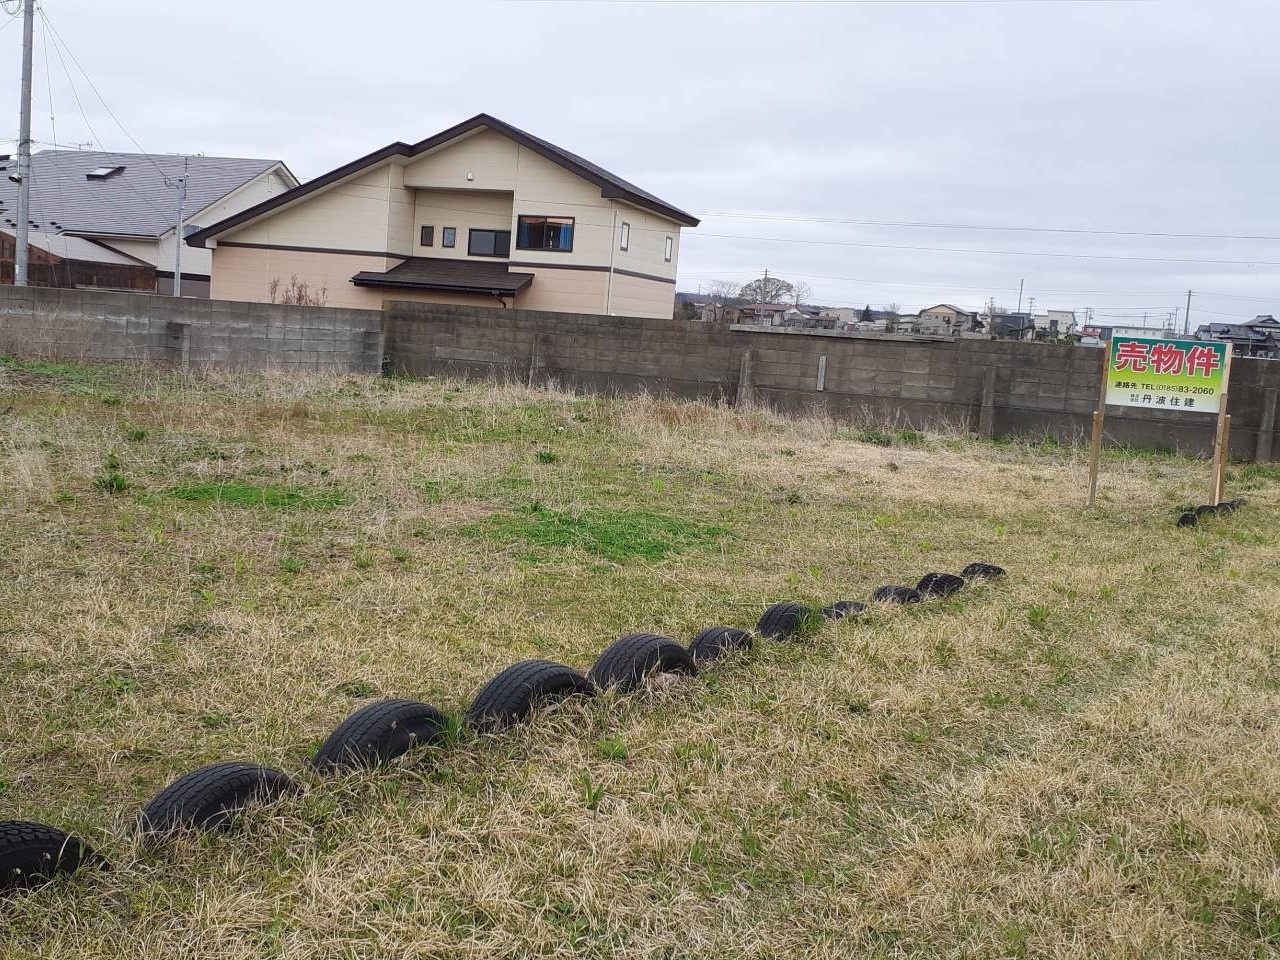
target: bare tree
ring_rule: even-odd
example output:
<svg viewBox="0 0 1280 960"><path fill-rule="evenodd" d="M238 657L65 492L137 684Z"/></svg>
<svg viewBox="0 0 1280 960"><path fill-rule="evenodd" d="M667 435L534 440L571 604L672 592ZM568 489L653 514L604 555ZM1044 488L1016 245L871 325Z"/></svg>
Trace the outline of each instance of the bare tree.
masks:
<svg viewBox="0 0 1280 960"><path fill-rule="evenodd" d="M327 288L323 287L318 291L312 292L307 282L299 280L296 274L291 277L289 284L283 287L279 277L273 278L268 285L270 302L288 305L323 306L327 303Z"/></svg>
<svg viewBox="0 0 1280 960"><path fill-rule="evenodd" d="M808 284L803 282L798 282L793 285L792 292L793 303L797 308L809 301L812 297L813 293L812 287Z"/></svg>
<svg viewBox="0 0 1280 960"><path fill-rule="evenodd" d="M712 322L723 323L728 319L730 308L729 301L738 297L739 285L736 281L728 280L712 280L706 286L710 296L711 316Z"/></svg>

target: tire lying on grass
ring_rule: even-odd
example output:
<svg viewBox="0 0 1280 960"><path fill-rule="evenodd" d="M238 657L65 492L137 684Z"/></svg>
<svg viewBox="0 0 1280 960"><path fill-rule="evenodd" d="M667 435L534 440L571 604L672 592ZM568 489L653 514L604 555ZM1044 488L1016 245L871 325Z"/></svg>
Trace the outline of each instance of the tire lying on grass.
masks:
<svg viewBox="0 0 1280 960"><path fill-rule="evenodd" d="M759 636L766 639L783 639L793 636L801 631L812 614L810 608L800 603L784 602L774 604L765 610L758 621L756 631Z"/></svg>
<svg viewBox="0 0 1280 960"><path fill-rule="evenodd" d="M386 763L416 747L439 743L443 739L446 717L432 705L405 699L388 699L369 704L351 714L334 730L317 751L312 761L314 768L323 772L341 772L373 767Z"/></svg>
<svg viewBox="0 0 1280 960"><path fill-rule="evenodd" d="M238 812L255 803L266 803L299 791L298 785L286 775L278 770L250 763L230 762L206 766L180 777L162 790L148 803L139 816L138 829L144 836L154 839L163 838L185 829L218 830L226 828Z"/></svg>
<svg viewBox="0 0 1280 960"><path fill-rule="evenodd" d="M916 589L922 596L932 598L943 598L951 596L965 586L965 580L961 577L948 573L932 572L924 575L919 582Z"/></svg>
<svg viewBox="0 0 1280 960"><path fill-rule="evenodd" d="M34 822L5 820L0 822L0 893L38 886L53 880L55 876L73 872L83 866L105 867L105 863L88 844L58 829Z"/></svg>
<svg viewBox="0 0 1280 960"><path fill-rule="evenodd" d="M745 650L751 647L753 640L752 634L748 630L726 626L712 626L701 631L694 637L689 646L688 651L692 659L696 662L712 661L720 658L734 650Z"/></svg>
<svg viewBox="0 0 1280 960"><path fill-rule="evenodd" d="M839 600L827 606L822 609L823 617L828 620L837 620L858 612L865 610L865 604L852 600Z"/></svg>
<svg viewBox="0 0 1280 960"><path fill-rule="evenodd" d="M602 689L615 688L622 692L630 692L639 687L651 672L697 674L697 668L689 651L673 639L653 634L635 633L622 636L602 652L588 674L589 679Z"/></svg>
<svg viewBox="0 0 1280 960"><path fill-rule="evenodd" d="M1006 572L1002 567L983 562L976 562L968 565L961 571L960 575L964 580L977 579L997 579L1004 576Z"/></svg>
<svg viewBox="0 0 1280 960"><path fill-rule="evenodd" d="M594 684L579 672L565 665L546 660L530 659L507 667L488 682L475 697L468 711L467 718L472 727L485 733L500 730L524 719L540 704L579 695L592 696L596 693Z"/></svg>
<svg viewBox="0 0 1280 960"><path fill-rule="evenodd" d="M873 602L892 604L909 604L921 602L922 598L921 594L913 588L897 585L886 585L878 588L874 591L871 598Z"/></svg>

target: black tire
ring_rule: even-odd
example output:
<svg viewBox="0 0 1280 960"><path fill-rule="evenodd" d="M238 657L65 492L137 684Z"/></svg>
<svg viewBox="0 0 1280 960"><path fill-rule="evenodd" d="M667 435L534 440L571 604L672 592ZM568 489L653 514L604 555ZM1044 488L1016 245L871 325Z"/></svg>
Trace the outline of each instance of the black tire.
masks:
<svg viewBox="0 0 1280 960"><path fill-rule="evenodd" d="M1181 514L1176 522L1176 526L1180 528L1187 527L1193 527L1197 525L1198 521L1198 517L1195 511L1188 511Z"/></svg>
<svg viewBox="0 0 1280 960"><path fill-rule="evenodd" d="M351 714L334 730L317 751L312 761L313 767L321 772L341 772L376 767L404 754L415 747L435 744L443 740L446 717L432 705L405 699L388 699L369 704Z"/></svg>
<svg viewBox="0 0 1280 960"><path fill-rule="evenodd" d="M988 563L976 562L968 565L961 571L960 576L966 580L975 579L997 579L1005 576L1006 571L1002 568Z"/></svg>
<svg viewBox="0 0 1280 960"><path fill-rule="evenodd" d="M602 689L615 688L622 692L629 692L639 687L651 672L697 674L697 668L688 650L673 639L653 634L636 633L622 636L603 651L589 672L589 679Z"/></svg>
<svg viewBox="0 0 1280 960"><path fill-rule="evenodd" d="M281 771L249 763L230 762L209 765L182 776L163 789L146 805L139 818L138 831L149 837L163 837L184 829L219 830L228 826L237 813L253 803L264 803L298 791L298 785Z"/></svg>
<svg viewBox="0 0 1280 960"><path fill-rule="evenodd" d="M851 600L839 600L823 608L822 613L826 620L836 620L841 619L851 614L865 611L865 604Z"/></svg>
<svg viewBox="0 0 1280 960"><path fill-rule="evenodd" d="M716 660L735 650L745 650L751 647L753 640L752 634L746 630L725 626L712 626L701 631L694 637L689 646L688 651L693 660L697 663Z"/></svg>
<svg viewBox="0 0 1280 960"><path fill-rule="evenodd" d="M774 604L765 610L758 621L756 631L759 636L766 639L785 639L795 635L801 631L812 614L810 608L800 603L784 602Z"/></svg>
<svg viewBox="0 0 1280 960"><path fill-rule="evenodd" d="M931 572L923 576L915 589L923 596L930 598L942 598L949 597L963 588L966 582L963 578L949 573Z"/></svg>
<svg viewBox="0 0 1280 960"><path fill-rule="evenodd" d="M59 874L70 873L85 865L104 866L103 862L93 849L82 841L58 829L38 823L8 820L0 822L0 892L33 887L50 881Z"/></svg>
<svg viewBox="0 0 1280 960"><path fill-rule="evenodd" d="M886 585L878 588L874 591L871 598L873 602L892 604L909 604L921 602L923 596L916 590L909 587L897 585Z"/></svg>
<svg viewBox="0 0 1280 960"><path fill-rule="evenodd" d="M468 711L468 721L473 728L485 732L500 730L526 718L539 704L563 699L572 696L592 696L596 693L594 684L579 672L565 665L541 659L530 659L507 667L488 682L475 697Z"/></svg>

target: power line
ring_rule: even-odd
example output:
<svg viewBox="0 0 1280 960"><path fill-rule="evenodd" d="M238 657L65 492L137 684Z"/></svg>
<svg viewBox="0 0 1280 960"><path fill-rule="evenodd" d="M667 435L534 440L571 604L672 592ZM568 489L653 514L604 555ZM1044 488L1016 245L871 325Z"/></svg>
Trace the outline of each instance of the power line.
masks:
<svg viewBox="0 0 1280 960"><path fill-rule="evenodd" d="M39 11L46 26L52 30L55 40L53 45L54 53L58 58L66 76L74 99L80 112L83 121L90 134L97 143L102 143L89 120L73 78L62 54L64 48L43 11ZM122 181L134 194L157 214L163 216L163 212L151 201L140 192L126 177ZM108 150L102 150L101 152L115 164L117 160L116 156Z"/></svg>
<svg viewBox="0 0 1280 960"><path fill-rule="evenodd" d="M962 254L1039 257L1061 259L1078 259L1129 262L1180 263L1214 265L1251 266L1280 266L1280 261L1251 260L1247 261L1191 258L1140 257L1130 256L1050 252L1014 251L902 245L862 242L715 234L699 232L689 235L695 238L703 237L763 242L900 250Z"/></svg>
<svg viewBox="0 0 1280 960"><path fill-rule="evenodd" d="M125 136L150 163L162 177L168 176L165 172L129 132L123 125L100 92L85 69L81 64L52 23L41 5L39 10L41 17L47 28L51 30L59 45L67 54L78 68L108 114Z"/></svg>
<svg viewBox="0 0 1280 960"><path fill-rule="evenodd" d="M530 4L584 4L645 6L643 5L734 4L785 6L789 5L834 6L878 5L936 6L989 5L1056 5L1089 4L1097 6L1156 3L1168 3L1172 0L492 0L492 2L516 5Z"/></svg>
<svg viewBox="0 0 1280 960"><path fill-rule="evenodd" d="M702 213L703 218L725 218L770 221L914 228L945 229L999 232L1020 232L1099 236L1141 237L1146 238L1248 241L1280 241L1280 235L1234 235L1115 230L1056 227L978 225L974 224L879 220L848 218L793 216L722 211Z"/></svg>

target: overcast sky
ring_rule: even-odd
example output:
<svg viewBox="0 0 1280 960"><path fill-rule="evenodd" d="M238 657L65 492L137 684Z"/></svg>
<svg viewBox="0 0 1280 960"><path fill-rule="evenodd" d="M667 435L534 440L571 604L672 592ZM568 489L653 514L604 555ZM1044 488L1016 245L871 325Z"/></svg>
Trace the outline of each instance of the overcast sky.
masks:
<svg viewBox="0 0 1280 960"><path fill-rule="evenodd" d="M1022 278L1036 307L1093 308L1099 321L1166 316L1194 289L1192 323L1280 311L1280 3L1275 0L884 0L880 2L602 2L598 0L469 0L458 2L271 0L222 2L42 0L48 21L82 68L51 44L46 61L43 24L37 21L35 137L108 149L188 152L283 159L304 181L396 139L412 142L484 111L587 157L704 219L684 235L679 288L692 291L714 279L748 280L762 271L812 285L814 302L832 305L897 304L913 309L944 301L978 308L990 297L1013 309ZM16 137L20 25L0 14L0 137ZM1205 239L1042 231L1051 230L1246 236L1265 239Z"/></svg>

